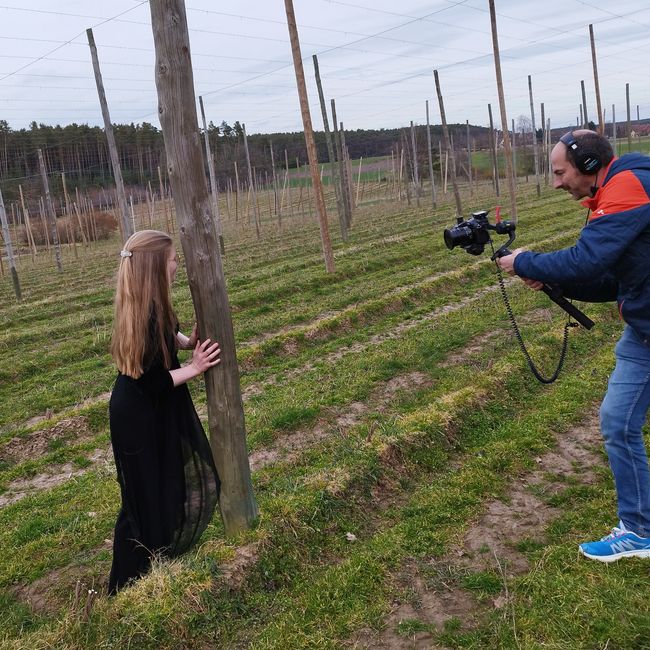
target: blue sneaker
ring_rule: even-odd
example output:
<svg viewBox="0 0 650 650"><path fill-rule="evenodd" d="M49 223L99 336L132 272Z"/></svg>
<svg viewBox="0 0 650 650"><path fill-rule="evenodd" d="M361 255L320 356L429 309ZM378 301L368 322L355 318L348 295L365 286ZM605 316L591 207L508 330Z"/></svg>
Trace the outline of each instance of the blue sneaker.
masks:
<svg viewBox="0 0 650 650"><path fill-rule="evenodd" d="M607 563L612 562L624 557L631 557L650 558L650 538L645 538L641 537L635 533L618 527L614 527L609 535L603 537L600 541L584 543L579 545L579 549L582 554L588 558Z"/></svg>

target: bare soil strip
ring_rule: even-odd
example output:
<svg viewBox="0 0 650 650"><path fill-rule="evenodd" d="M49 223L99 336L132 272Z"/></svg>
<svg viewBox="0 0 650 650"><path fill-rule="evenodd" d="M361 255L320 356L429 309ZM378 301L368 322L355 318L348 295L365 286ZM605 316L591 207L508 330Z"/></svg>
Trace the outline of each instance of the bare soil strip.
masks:
<svg viewBox="0 0 650 650"><path fill-rule="evenodd" d="M472 524L455 550L442 558L407 562L395 580L397 589L404 595L396 600L381 632L365 630L351 642L352 647L390 650L436 648L433 634L425 631L406 636L398 632L400 623L415 621L441 632L447 620L456 619L466 629L479 625L489 609L503 609L506 616L509 607L508 580L531 570L527 557L517 549L517 544L525 540L542 543L546 541L545 532L550 522L559 516L561 511L547 503L547 498L566 490L566 479L572 478L584 484L594 482L594 468L605 463L598 451L601 445L597 410L592 410L580 424L558 437L557 447L536 459L538 469L516 480L506 498L489 501L480 519ZM471 590L462 587L462 578L478 571L494 571L502 577L504 588L489 602L480 602Z"/></svg>

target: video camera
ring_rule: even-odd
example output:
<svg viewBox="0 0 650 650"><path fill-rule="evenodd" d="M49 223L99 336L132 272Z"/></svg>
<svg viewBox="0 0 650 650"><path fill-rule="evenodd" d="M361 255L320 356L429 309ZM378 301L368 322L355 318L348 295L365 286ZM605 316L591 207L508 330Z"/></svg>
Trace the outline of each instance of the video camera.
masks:
<svg viewBox="0 0 650 650"><path fill-rule="evenodd" d="M479 255L483 253L486 245L492 243L490 231L509 236L508 241L495 251L491 258L493 260L511 254L509 247L515 239L516 224L511 221L497 219L496 224L491 224L488 219L489 210L473 212L469 219L465 220L461 217L457 217L457 225L444 230L444 240L446 247L450 250L459 246L472 255ZM590 329L594 326L594 322L564 297L560 288L544 284L541 290L553 301L585 328Z"/></svg>
<svg viewBox="0 0 650 650"><path fill-rule="evenodd" d="M483 253L486 245L492 241L488 231L492 230L499 234L508 234L511 239L495 253L494 257L501 257L500 251L505 250L514 241L516 224L514 222L497 220L496 224L491 224L488 219L489 210L472 212L472 218L465 220L461 217L457 217L457 225L443 231L445 244L450 250L458 245L472 255L479 255Z"/></svg>

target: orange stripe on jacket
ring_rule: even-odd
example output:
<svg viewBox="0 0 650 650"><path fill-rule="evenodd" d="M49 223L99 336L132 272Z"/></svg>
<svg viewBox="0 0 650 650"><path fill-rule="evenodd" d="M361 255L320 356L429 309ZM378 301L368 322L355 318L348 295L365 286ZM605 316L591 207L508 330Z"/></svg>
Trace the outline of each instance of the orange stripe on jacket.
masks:
<svg viewBox="0 0 650 650"><path fill-rule="evenodd" d="M601 216L630 210L650 203L650 199L641 182L631 170L624 170L615 175L603 186L599 188L594 197L583 201L582 205L592 210L589 222Z"/></svg>

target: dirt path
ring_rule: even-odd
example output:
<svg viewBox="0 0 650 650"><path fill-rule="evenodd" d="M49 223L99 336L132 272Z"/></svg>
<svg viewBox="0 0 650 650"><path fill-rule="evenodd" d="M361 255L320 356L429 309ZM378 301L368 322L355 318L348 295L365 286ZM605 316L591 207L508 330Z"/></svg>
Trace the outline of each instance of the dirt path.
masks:
<svg viewBox="0 0 650 650"><path fill-rule="evenodd" d="M517 544L525 540L543 543L547 541L545 532L550 522L562 513L547 503L548 498L565 490L569 478L588 484L594 481L594 468L605 463L598 451L601 445L597 410L593 408L579 425L558 436L556 447L536 459L538 469L518 478L505 498L488 501L481 517L471 525L456 549L443 558L406 563L395 580L397 590L409 594L408 599L396 601L380 632L365 630L352 641L352 647L390 650L437 649L433 634L423 631L407 636L399 633L400 623L415 621L441 632L447 620L459 620L463 628L471 628L480 624L485 614L492 609L502 609L506 616L510 602L507 587L509 579L528 572L531 568L525 555L517 549ZM462 587L463 578L478 571L493 571L502 577L503 589L489 601L480 602L472 591Z"/></svg>

